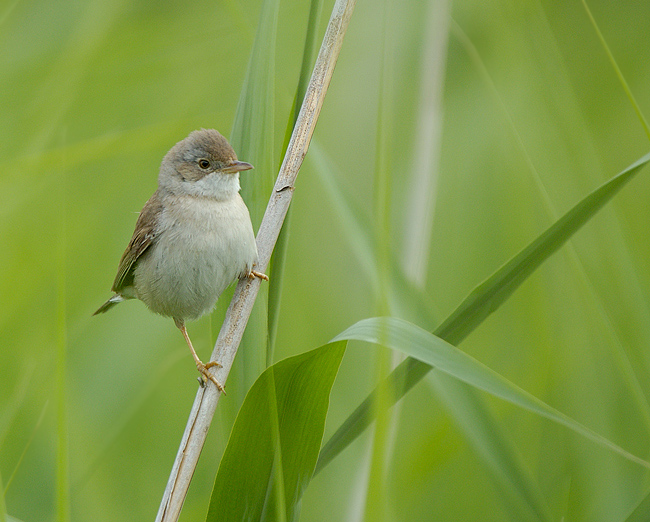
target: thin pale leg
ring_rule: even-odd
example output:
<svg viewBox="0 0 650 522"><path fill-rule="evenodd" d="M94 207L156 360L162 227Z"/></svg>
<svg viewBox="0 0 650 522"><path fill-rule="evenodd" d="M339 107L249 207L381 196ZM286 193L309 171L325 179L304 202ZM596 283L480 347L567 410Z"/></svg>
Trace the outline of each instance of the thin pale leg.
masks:
<svg viewBox="0 0 650 522"><path fill-rule="evenodd" d="M206 364L201 361L193 347L185 326L184 321L174 318L175 323L183 335L190 349L198 370L204 378L208 379L214 383L221 392L225 394L224 388L208 370L210 367L221 367L219 363L212 361Z"/></svg>

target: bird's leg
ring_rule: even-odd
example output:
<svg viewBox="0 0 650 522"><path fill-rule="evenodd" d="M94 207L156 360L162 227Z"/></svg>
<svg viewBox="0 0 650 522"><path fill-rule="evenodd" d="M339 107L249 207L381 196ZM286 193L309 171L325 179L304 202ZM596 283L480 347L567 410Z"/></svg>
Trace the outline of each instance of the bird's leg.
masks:
<svg viewBox="0 0 650 522"><path fill-rule="evenodd" d="M220 367L221 365L214 361L209 362L205 364L200 360L192 344L188 334L183 320L181 319L174 318L175 323L183 335L190 349L198 370L204 378L208 379L214 383L221 392L225 394L224 388L208 370L210 367Z"/></svg>

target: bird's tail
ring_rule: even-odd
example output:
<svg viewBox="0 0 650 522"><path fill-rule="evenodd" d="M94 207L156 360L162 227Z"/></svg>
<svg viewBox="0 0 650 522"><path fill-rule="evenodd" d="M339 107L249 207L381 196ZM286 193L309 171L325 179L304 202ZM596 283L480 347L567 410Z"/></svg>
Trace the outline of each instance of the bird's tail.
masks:
<svg viewBox="0 0 650 522"><path fill-rule="evenodd" d="M119 303L126 300L123 296L119 294L115 294L96 310L93 315L96 315L107 311L114 306Z"/></svg>

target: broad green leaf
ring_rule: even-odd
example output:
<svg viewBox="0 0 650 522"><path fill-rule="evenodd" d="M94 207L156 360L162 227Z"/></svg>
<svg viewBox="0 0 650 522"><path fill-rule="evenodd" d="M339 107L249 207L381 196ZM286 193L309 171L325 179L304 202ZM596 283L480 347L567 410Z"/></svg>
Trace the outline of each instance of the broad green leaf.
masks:
<svg viewBox="0 0 650 522"><path fill-rule="evenodd" d="M480 362L440 338L413 324L398 318L382 317L362 320L350 327L333 339L333 342L348 340L358 340L384 345L404 353L468 384L560 424L620 455L627 459L650 469L650 463L628 452L607 439L545 403L509 381Z"/></svg>
<svg viewBox="0 0 650 522"><path fill-rule="evenodd" d="M559 219L543 233L484 282L472 291L453 313L434 331L435 335L453 344L458 344L505 301L534 270L556 251L599 210L644 166L650 161L650 154L647 154L587 196ZM373 420L373 402L378 390L374 390L343 423L323 448L316 471L318 472L359 435ZM428 373L431 368L429 364L410 357L398 366L387 379L389 388L395 390L394 401L398 400Z"/></svg>
<svg viewBox="0 0 650 522"><path fill-rule="evenodd" d="M263 372L249 391L239 412L217 474L206 521L224 522L250 520L258 521L297 520L302 495L313 474L322 440L325 420L329 404L329 395L345 349L346 342L337 342L278 362Z"/></svg>

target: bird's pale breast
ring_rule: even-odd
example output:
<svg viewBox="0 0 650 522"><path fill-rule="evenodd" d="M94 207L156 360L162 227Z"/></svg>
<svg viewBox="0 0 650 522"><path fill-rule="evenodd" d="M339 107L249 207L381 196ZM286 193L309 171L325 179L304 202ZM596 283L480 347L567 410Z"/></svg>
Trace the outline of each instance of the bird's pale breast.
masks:
<svg viewBox="0 0 650 522"><path fill-rule="evenodd" d="M139 260L135 271L134 284L137 296L153 311L160 314L186 320L196 319L208 312L213 308L219 296L234 279L249 272L257 259L257 249L248 211L239 194L225 201L187 196L170 196L161 215L155 242Z"/></svg>

